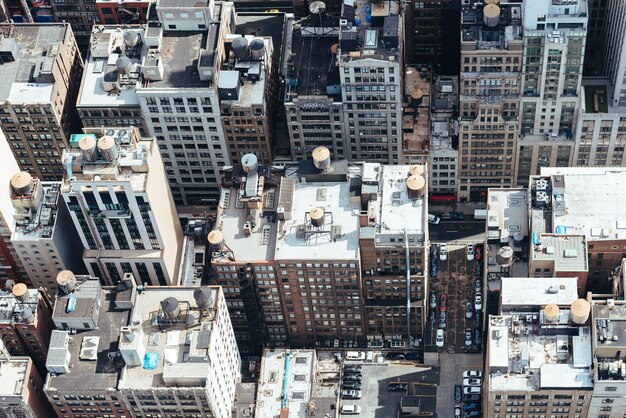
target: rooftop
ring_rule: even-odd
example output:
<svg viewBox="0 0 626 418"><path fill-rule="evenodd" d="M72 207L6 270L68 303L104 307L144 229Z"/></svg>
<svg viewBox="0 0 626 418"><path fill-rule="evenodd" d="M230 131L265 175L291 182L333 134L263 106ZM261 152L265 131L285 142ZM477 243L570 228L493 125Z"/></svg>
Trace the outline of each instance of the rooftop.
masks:
<svg viewBox="0 0 626 418"><path fill-rule="evenodd" d="M581 101L581 111L584 117L589 117L594 114L601 118L603 114L620 114L622 115L626 113L626 108L623 107L613 106L613 101L611 96L613 91L609 78L582 78Z"/></svg>
<svg viewBox="0 0 626 418"><path fill-rule="evenodd" d="M462 42L475 43L476 50L486 50L509 49L513 41L521 42L523 36L522 19L522 7L521 2L502 2L497 5L487 4L485 7L483 2L473 0L470 4L464 5L462 10L461 27L461 38ZM485 11L488 7L493 10ZM484 24L488 20L490 24ZM488 17L484 17L485 13Z"/></svg>
<svg viewBox="0 0 626 418"><path fill-rule="evenodd" d="M3 60L2 70L3 81L0 85L0 103L8 101L14 104L25 103L50 103L54 82L52 73L55 59L64 40L69 24L22 24L16 25L8 24L0 26L0 31L4 37L0 42L0 48L13 56L14 61Z"/></svg>
<svg viewBox="0 0 626 418"><path fill-rule="evenodd" d="M39 291L36 289L27 289L28 298L26 302L18 301L14 295L10 292L0 292L0 323L23 324L27 324L30 319L37 319L36 310L38 306L40 295Z"/></svg>
<svg viewBox="0 0 626 418"><path fill-rule="evenodd" d="M316 365L316 355L315 350L299 350L295 351L285 350L265 350L261 360L261 374L258 387L255 414L262 417L273 417L279 415L283 418L307 418L308 403L311 399L313 381L315 377ZM288 414L283 415L280 410L288 407Z"/></svg>
<svg viewBox="0 0 626 418"><path fill-rule="evenodd" d="M528 228L528 206L527 201L528 197L527 189L489 189L487 225L488 231L488 239L499 239L501 243L507 243L516 236L527 237L529 233Z"/></svg>
<svg viewBox="0 0 626 418"><path fill-rule="evenodd" d="M201 318L194 295L194 290L200 288L150 287L137 294L131 317L132 326L124 330L120 342L120 348L127 351L135 350L139 355L135 356L140 362L136 365L126 365L119 388L142 389L153 387L192 386L205 387L209 373L210 363L208 357L215 339L216 326L215 313L220 304L219 292L220 287L202 287L207 293L207 307ZM161 303L169 298L175 298L177 305L173 312L174 319L170 321ZM142 353L151 353L157 356L152 368L146 369ZM126 338L130 334L135 336Z"/></svg>
<svg viewBox="0 0 626 418"><path fill-rule="evenodd" d="M107 181L130 181L133 191L140 192L145 191L149 174L148 160L153 146L153 140L140 140L136 128L85 128L85 134L73 134L70 139L70 148L64 152L63 160L65 165L71 159L71 167L64 177L61 188L61 192L67 192L73 183L78 182Z"/></svg>
<svg viewBox="0 0 626 418"><path fill-rule="evenodd" d="M381 234L406 231L410 235L417 235L421 237L420 241L424 239L426 221L425 194L427 182L424 178L422 197L417 198L410 196L406 180L413 175L411 171L421 172L420 177L426 177L426 166L390 165L380 165L381 176L379 197L380 207L380 214L378 218L378 230ZM369 166L366 162L363 166Z"/></svg>
<svg viewBox="0 0 626 418"><path fill-rule="evenodd" d="M566 278L561 277L557 278L502 278L500 297L503 311L508 309L515 310L517 306L544 306L548 304L565 305L569 306L574 301L578 299L577 278Z"/></svg>
<svg viewBox="0 0 626 418"><path fill-rule="evenodd" d="M620 301L614 301L609 304L605 303L600 304L595 302L592 306L592 314L595 324L596 344L600 347L612 347L617 349L626 347L626 305Z"/></svg>
<svg viewBox="0 0 626 418"><path fill-rule="evenodd" d="M420 71L417 67L407 67L405 71L405 100L409 103L404 108L402 120L403 138L403 146L405 153L413 153L428 152L431 146L430 141L430 125L431 89L430 81L427 79L428 74Z"/></svg>
<svg viewBox="0 0 626 418"><path fill-rule="evenodd" d="M540 237L541 246L534 246L530 253L533 260L545 260L554 261L554 272L583 272L588 271L587 248L587 244L584 235L564 235L542 234Z"/></svg>
<svg viewBox="0 0 626 418"><path fill-rule="evenodd" d="M62 374L53 374L49 373L46 384L47 388L52 390L57 389L64 393L72 393L79 388L83 391L98 391L116 388L123 363L115 354L120 352L118 342L121 327L128 325L130 311L116 309L115 300L117 291L113 288L104 288L100 295L97 328L72 335L67 346L70 356L69 372ZM81 353L84 349L83 344L87 341L93 341L97 344L95 360L83 360ZM94 299L85 300L84 305L77 300L75 314L77 316L94 303ZM54 341L50 341L51 348L55 346ZM50 353L47 360L50 361Z"/></svg>
<svg viewBox="0 0 626 418"><path fill-rule="evenodd" d="M16 213L15 217L16 221L15 230L11 238L14 241L22 241L37 240L42 238L51 240L55 224L58 206L57 205L59 198L60 182L41 182L42 194L40 197L33 199L33 206L29 211L28 219L23 217L24 212L23 199L18 199L19 204L15 207Z"/></svg>
<svg viewBox="0 0 626 418"><path fill-rule="evenodd" d="M186 286L198 286L202 284L205 274L205 256L207 248L206 242L208 233L208 221L204 218L198 218L196 219L189 219L184 230L184 234L186 238L184 241L185 245L182 252L181 272L182 270L181 285Z"/></svg>
<svg viewBox="0 0 626 418"><path fill-rule="evenodd" d="M571 323L570 311L562 309L556 323L547 323L543 311L526 314L519 312L511 315L491 316L488 336L489 352L488 358L490 391L533 391L547 389L593 389L593 383L590 368L592 364L590 330L588 326L579 326Z"/></svg>
<svg viewBox="0 0 626 418"><path fill-rule="evenodd" d="M288 178L282 182L293 183L292 196L282 196L282 184L280 197L281 203L285 197L291 207L289 211L285 207L285 221L279 222L276 244L275 260L292 260L296 259L317 260L354 260L358 258L358 233L360 206L360 202L351 198L349 182L330 181L326 182L301 182L296 179ZM311 214L312 210L314 216L321 216L323 220L315 227ZM313 211L316 207L322 211Z"/></svg>
<svg viewBox="0 0 626 418"><path fill-rule="evenodd" d="M24 384L29 376L26 376L28 366L31 361L29 357L16 357L12 356L8 358L0 358L0 375L3 377L0 380L0 397L6 397L21 396L24 389Z"/></svg>
<svg viewBox="0 0 626 418"><path fill-rule="evenodd" d="M558 168L542 167L541 172L541 178L548 180L547 198L551 209L551 227L546 228L548 232L560 234L581 234L586 236L587 241L622 239L626 239L626 213L624 213L623 203L626 199L626 188L621 186L626 182L626 168L592 168L588 167ZM533 232L537 231L533 221ZM537 178L534 178L536 184Z"/></svg>

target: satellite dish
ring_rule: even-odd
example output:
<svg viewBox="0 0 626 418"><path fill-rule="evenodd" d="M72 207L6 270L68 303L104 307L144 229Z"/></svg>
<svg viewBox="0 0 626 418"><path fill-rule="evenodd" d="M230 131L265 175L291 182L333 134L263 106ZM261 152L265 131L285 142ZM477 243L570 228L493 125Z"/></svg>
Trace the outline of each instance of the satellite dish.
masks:
<svg viewBox="0 0 626 418"><path fill-rule="evenodd" d="M325 11L326 4L322 1L317 0L312 2L309 6L309 10L311 14L318 14L324 11Z"/></svg>

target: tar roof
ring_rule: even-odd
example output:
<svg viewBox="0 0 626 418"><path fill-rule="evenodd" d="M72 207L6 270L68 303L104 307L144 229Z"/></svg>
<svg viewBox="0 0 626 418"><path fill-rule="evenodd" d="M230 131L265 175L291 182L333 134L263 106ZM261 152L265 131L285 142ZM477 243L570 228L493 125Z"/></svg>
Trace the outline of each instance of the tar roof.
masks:
<svg viewBox="0 0 626 418"><path fill-rule="evenodd" d="M327 95L326 87L330 85L339 85L339 77L338 68L333 64L334 60L334 56L331 50L331 46L338 43L338 39L334 37L326 37L302 36L301 30L294 27L292 49L294 67L293 70L294 74L290 74L290 78L299 79L299 85L292 90L299 95Z"/></svg>
<svg viewBox="0 0 626 418"><path fill-rule="evenodd" d="M0 85L0 103L9 100L13 103L44 102L50 102L52 91L51 87L53 83L37 83L34 78L35 69L42 57L49 56L51 47L62 44L65 37L68 25L64 24L49 24L41 25L21 24L19 25L1 25L0 30L5 35L10 32L10 39L15 39L17 46L17 55L15 61L2 63L1 69L3 81Z"/></svg>
<svg viewBox="0 0 626 418"><path fill-rule="evenodd" d="M71 356L70 372L65 374L53 375L48 374L47 387L52 390L56 389L65 393L74 393L78 391L98 391L116 388L120 373L123 364L116 360L109 359L109 353L117 352L119 346L118 342L121 327L128 325L130 311L115 310L115 290L105 289L102 293L97 328L93 330L78 333L71 336L74 342L68 346ZM100 337L96 361L86 360L80 360L81 343L84 337Z"/></svg>
<svg viewBox="0 0 626 418"><path fill-rule="evenodd" d="M277 68L281 68L280 63L282 54L283 42L283 34L285 23L285 16L281 13L277 14L263 13L237 13L237 24L235 33L244 35L265 36L270 36L272 39L273 50L272 57L272 61Z"/></svg>

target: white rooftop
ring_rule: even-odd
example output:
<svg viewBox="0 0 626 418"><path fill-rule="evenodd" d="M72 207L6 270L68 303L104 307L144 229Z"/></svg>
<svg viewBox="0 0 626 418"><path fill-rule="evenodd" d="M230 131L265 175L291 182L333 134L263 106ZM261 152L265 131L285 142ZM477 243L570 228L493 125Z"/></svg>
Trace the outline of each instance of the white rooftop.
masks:
<svg viewBox="0 0 626 418"><path fill-rule="evenodd" d="M626 168L617 167L603 168L576 167L572 168L552 168L544 167L541 171L541 176L564 175L564 197L565 209L562 215L557 216L553 210L553 228L565 227L568 233L586 235L588 241L601 240L626 239L626 208L624 204L626 200Z"/></svg>
<svg viewBox="0 0 626 418"><path fill-rule="evenodd" d="M573 389L577 388L582 389L586 388L591 389L593 386L592 376L588 369L575 368L567 364L544 364L540 370L540 385L542 389L555 388L569 388Z"/></svg>
<svg viewBox="0 0 626 418"><path fill-rule="evenodd" d="M276 243L275 260L357 260L359 251L358 244L358 233L360 204L359 200L350 200L350 186L348 182L342 183L334 182L312 183L296 182L292 206L292 218L279 225L278 237ZM309 234L309 225L305 225L305 220L311 210L317 206L325 210L325 223L321 229L329 232ZM330 235L333 229L335 236Z"/></svg>
<svg viewBox="0 0 626 418"><path fill-rule="evenodd" d="M425 192L423 198L413 199L408 195L407 188L407 179L410 175L409 170L415 166L403 165L396 166L392 165L382 165L381 201L380 224L382 233L386 232L401 231L406 229L408 233L416 234L420 234L424 232L425 222ZM425 174L426 172L426 166L421 166ZM426 188L426 178L424 187Z"/></svg>
<svg viewBox="0 0 626 418"><path fill-rule="evenodd" d="M502 278L501 291L501 302L503 307L521 305L531 306L552 304L563 305L569 305L578 298L577 282L578 278Z"/></svg>
<svg viewBox="0 0 626 418"><path fill-rule="evenodd" d="M20 83L16 82L12 84L7 100L13 104L26 104L49 103L51 102L54 84L48 83Z"/></svg>
<svg viewBox="0 0 626 418"><path fill-rule="evenodd" d="M501 241L508 241L508 237L513 237L516 233L520 233L524 236L528 236L528 216L527 193L527 189L489 189L488 214L487 224L488 228L496 228L501 231L500 236Z"/></svg>
<svg viewBox="0 0 626 418"><path fill-rule="evenodd" d="M29 359L22 357L12 358L8 359L4 358L0 359L0 375L3 377L0 380L0 396L4 397L19 396L21 395L24 388L24 384L27 378L26 373L28 365Z"/></svg>
<svg viewBox="0 0 626 418"><path fill-rule="evenodd" d="M289 414L282 418L307 418L307 406L310 399L314 377L316 358L314 350L265 350L261 362L261 375L259 381L255 414L260 417L276 417L280 414L283 403L289 410Z"/></svg>

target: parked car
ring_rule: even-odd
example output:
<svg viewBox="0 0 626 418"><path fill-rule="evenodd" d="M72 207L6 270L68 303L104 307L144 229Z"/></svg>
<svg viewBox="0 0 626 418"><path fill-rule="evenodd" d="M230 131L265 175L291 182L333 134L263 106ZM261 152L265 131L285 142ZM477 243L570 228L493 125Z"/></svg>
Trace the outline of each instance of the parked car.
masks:
<svg viewBox="0 0 626 418"><path fill-rule="evenodd" d="M431 309L430 314L430 318L431 324L435 324L434 323L436 320L436 314L435 309Z"/></svg>
<svg viewBox="0 0 626 418"><path fill-rule="evenodd" d="M466 411L478 410L481 407L480 404L476 403L465 403L463 406L463 410Z"/></svg>
<svg viewBox="0 0 626 418"><path fill-rule="evenodd" d="M361 399L361 391L359 390L343 390L341 393L341 398L344 399Z"/></svg>
<svg viewBox="0 0 626 418"><path fill-rule="evenodd" d="M466 378L464 379L463 380L463 386L467 387L470 386L480 386L482 382L481 379L475 378Z"/></svg>
<svg viewBox="0 0 626 418"><path fill-rule="evenodd" d="M395 352L391 352L387 354L386 358L389 360L404 360L406 357L404 353Z"/></svg>
<svg viewBox="0 0 626 418"><path fill-rule="evenodd" d="M340 411L341 415L359 415L361 411L361 406L357 405L349 404L345 404L341 406L341 410Z"/></svg>
<svg viewBox="0 0 626 418"><path fill-rule="evenodd" d="M430 273L431 277L436 277L438 273L438 267L437 258L433 258L435 257L431 258L431 269Z"/></svg>
<svg viewBox="0 0 626 418"><path fill-rule="evenodd" d="M432 214L428 214L428 222L435 225L440 223L441 219L438 217Z"/></svg>
<svg viewBox="0 0 626 418"><path fill-rule="evenodd" d="M479 311L482 310L482 294L478 293L475 295L475 299L474 304L475 310Z"/></svg>
<svg viewBox="0 0 626 418"><path fill-rule="evenodd" d="M461 418L461 410L460 406L455 406L455 413L454 418Z"/></svg>
<svg viewBox="0 0 626 418"><path fill-rule="evenodd" d="M463 395L463 402L480 402L481 398L480 395L474 394L470 395Z"/></svg>
<svg viewBox="0 0 626 418"><path fill-rule="evenodd" d="M463 378L482 378L482 371L478 370L467 370L463 372Z"/></svg>
<svg viewBox="0 0 626 418"><path fill-rule="evenodd" d="M481 278L482 276L482 263L475 263L475 274L476 278Z"/></svg>
<svg viewBox="0 0 626 418"><path fill-rule="evenodd" d="M418 352L410 352L405 355L406 360L412 360L419 361L423 360L423 356L422 353Z"/></svg>
<svg viewBox="0 0 626 418"><path fill-rule="evenodd" d="M405 392L407 387L407 384L403 383L391 382L387 384L387 391L394 392Z"/></svg>
<svg viewBox="0 0 626 418"><path fill-rule="evenodd" d="M362 377L361 375L353 374L343 375L343 383L350 382L358 382L360 383L362 379Z"/></svg>
<svg viewBox="0 0 626 418"><path fill-rule="evenodd" d="M475 292L478 293L482 293L482 280L480 278L476 278L475 288Z"/></svg>
<svg viewBox="0 0 626 418"><path fill-rule="evenodd" d="M473 308L472 303L468 301L466 304L466 313L465 315L467 319L471 319L473 315Z"/></svg>
<svg viewBox="0 0 626 418"><path fill-rule="evenodd" d="M451 211L449 214L449 215L451 219L460 220L464 220L464 213L459 211Z"/></svg>
<svg viewBox="0 0 626 418"><path fill-rule="evenodd" d="M437 301L436 292L433 290L431 290L430 295L430 307L431 309L435 309L437 305Z"/></svg>
<svg viewBox="0 0 626 418"><path fill-rule="evenodd" d="M446 261L447 259L448 254L447 250L447 246L444 242L444 244L440 244L439 249L439 257L440 261Z"/></svg>
<svg viewBox="0 0 626 418"><path fill-rule="evenodd" d="M481 416L481 413L478 411L465 411L463 415L463 418L477 418Z"/></svg>
<svg viewBox="0 0 626 418"><path fill-rule="evenodd" d="M466 249L466 256L468 261L473 261L474 259L474 248L473 244L467 244Z"/></svg>
<svg viewBox="0 0 626 418"><path fill-rule="evenodd" d="M350 365L346 365L343 367L344 373L357 372L361 373L360 372L361 368L362 370L362 366L357 364L348 364Z"/></svg>
<svg viewBox="0 0 626 418"><path fill-rule="evenodd" d="M475 248L475 259L477 260L481 260L482 256L483 249L483 245L482 244L478 244Z"/></svg>
<svg viewBox="0 0 626 418"><path fill-rule="evenodd" d="M343 382L342 389L347 390L351 389L356 390L360 390L362 386L363 385L359 382L353 381L355 382L349 381Z"/></svg>
<svg viewBox="0 0 626 418"><path fill-rule="evenodd" d="M465 346L467 347L472 345L472 335L471 328L467 328L465 332Z"/></svg>
<svg viewBox="0 0 626 418"><path fill-rule="evenodd" d="M471 395L473 394L480 395L482 391L480 386L467 386L463 388L463 393L466 395Z"/></svg>
<svg viewBox="0 0 626 418"><path fill-rule="evenodd" d="M446 313L444 312L440 312L439 321L439 328L444 329L445 329L447 325L446 322Z"/></svg>
<svg viewBox="0 0 626 418"><path fill-rule="evenodd" d="M462 389L461 385L457 384L455 386L454 399L456 403L461 402L462 390Z"/></svg>
<svg viewBox="0 0 626 418"><path fill-rule="evenodd" d="M443 329L439 329L437 330L436 339L436 346L439 347L443 347L444 345L444 333Z"/></svg>
<svg viewBox="0 0 626 418"><path fill-rule="evenodd" d="M481 330L480 328L476 328L475 331L475 339L474 343L478 346L480 346L482 343L482 337Z"/></svg>
<svg viewBox="0 0 626 418"><path fill-rule="evenodd" d="M444 293L443 292L440 296L440 302L439 307L441 312L445 312L447 309L447 295Z"/></svg>

